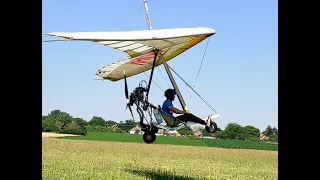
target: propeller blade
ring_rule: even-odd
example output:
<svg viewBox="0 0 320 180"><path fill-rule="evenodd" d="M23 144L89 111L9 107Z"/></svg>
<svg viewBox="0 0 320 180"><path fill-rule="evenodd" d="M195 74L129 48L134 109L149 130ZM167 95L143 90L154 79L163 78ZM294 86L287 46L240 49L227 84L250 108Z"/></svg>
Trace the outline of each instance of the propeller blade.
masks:
<svg viewBox="0 0 320 180"><path fill-rule="evenodd" d="M125 95L127 100L126 107L127 110L128 106L133 119L134 121L134 118L131 107L129 103L130 100L129 99L128 87L126 77L125 71L124 69L124 74L125 88Z"/></svg>
<svg viewBox="0 0 320 180"><path fill-rule="evenodd" d="M125 93L126 99L129 99L128 89L126 77L125 71L124 72L125 87Z"/></svg>

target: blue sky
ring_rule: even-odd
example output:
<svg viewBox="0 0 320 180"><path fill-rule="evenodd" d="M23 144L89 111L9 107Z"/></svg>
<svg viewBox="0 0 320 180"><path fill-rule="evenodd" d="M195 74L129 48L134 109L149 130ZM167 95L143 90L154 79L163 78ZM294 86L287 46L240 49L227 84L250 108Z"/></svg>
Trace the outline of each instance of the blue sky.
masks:
<svg viewBox="0 0 320 180"><path fill-rule="evenodd" d="M278 2L274 0L265 1L247 0L238 1L234 0L226 1L200 0L196 1L176 0L147 0L153 29L205 27L216 29L216 34L210 38L206 54L197 83L196 90L220 115L216 122L220 128L224 129L227 124L235 122L243 126L252 125L262 130L268 125L278 128L278 6ZM76 117L80 117L89 120L94 116L100 116L107 120L121 121L131 118L130 112L125 110L124 81L98 81L93 79L98 78L95 73L99 67L126 58L126 54L120 51L91 42L75 42L42 43L42 112L44 116L56 108L67 112ZM91 1L79 0L58 0L54 1L44 0L42 7L42 32L115 31L143 30L148 29L142 0L95 0ZM169 65L189 83L194 84L207 41L206 40L170 61ZM213 112L200 98L193 94L190 111L202 118ZM166 81L170 82L162 66L155 69L154 80L164 90L170 87ZM162 104L164 99L163 92L154 82L151 87L149 100L154 104ZM148 81L148 76L142 74L128 78L129 91L137 87L140 80ZM190 101L191 91L179 78L175 77L186 102ZM138 115L135 111L135 119L138 120Z"/></svg>

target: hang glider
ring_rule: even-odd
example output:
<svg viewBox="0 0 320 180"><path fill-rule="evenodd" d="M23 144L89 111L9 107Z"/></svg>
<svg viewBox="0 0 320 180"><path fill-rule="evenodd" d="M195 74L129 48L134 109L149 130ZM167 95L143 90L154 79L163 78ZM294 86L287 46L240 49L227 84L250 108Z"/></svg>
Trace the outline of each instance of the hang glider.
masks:
<svg viewBox="0 0 320 180"><path fill-rule="evenodd" d="M208 133L215 133L217 129L217 124L212 120L220 115L190 86L167 64L167 62L216 33L214 29L204 27L192 28L182 28L168 29L152 30L151 23L148 11L146 0L144 0L149 29L150 30L130 31L106 32L60 32L46 33L45 35L58 37L71 41L86 41L93 42L119 50L128 54L128 58L110 64L102 67L95 73L104 80L117 81L123 79L125 83L126 109L128 107L134 120L131 106L136 105L136 109L140 119L139 123L143 132L143 140L147 143L153 143L156 138L155 134L159 129L176 130L186 127L190 127L194 124L200 124L205 125L205 128ZM188 111L186 104L171 72L172 71L190 87L190 88L215 112L204 119L196 121L192 118L184 121L178 117L168 114L162 109L160 105L156 106L150 103L148 98L153 78L154 69L162 63L173 86L173 91L177 96L183 111ZM134 89L130 95L129 92L126 78L146 71L151 70L148 83L144 80L140 81L139 86ZM146 116L148 112L150 122ZM166 125L162 125L163 119ZM152 112L155 118L152 117ZM143 121L148 121L147 124Z"/></svg>
<svg viewBox="0 0 320 180"><path fill-rule="evenodd" d="M128 54L129 58L101 67L96 73L96 75L101 77L106 80L117 81L124 78L123 73L125 70L127 78L134 75L150 70L152 68L155 54L153 52L156 48L161 53L166 62L177 56L197 44L216 33L214 29L203 27L199 27L197 28L180 28L170 29L150 30L130 31L108 32L59 32L47 33L44 35L54 36L66 39L66 40L81 41L87 41L94 42L119 50ZM154 66L158 66L163 63L158 56Z"/></svg>

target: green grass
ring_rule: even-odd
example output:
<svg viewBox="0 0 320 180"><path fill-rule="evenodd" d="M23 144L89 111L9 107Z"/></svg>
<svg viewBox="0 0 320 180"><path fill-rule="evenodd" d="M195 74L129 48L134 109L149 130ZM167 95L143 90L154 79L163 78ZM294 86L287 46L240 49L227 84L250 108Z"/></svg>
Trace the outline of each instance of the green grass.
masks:
<svg viewBox="0 0 320 180"><path fill-rule="evenodd" d="M195 140L185 137L158 136L154 144L166 144L177 145L200 146L205 146L214 147L229 148L248 149L267 150L278 151L278 145L259 141L232 140L216 139L209 139ZM60 137L66 139L83 140L107 141L127 142L144 143L143 138L142 140L142 135L136 134L109 133L105 132L88 132L87 136L82 136Z"/></svg>
<svg viewBox="0 0 320 180"><path fill-rule="evenodd" d="M145 143L144 142L142 138L142 135L136 134L128 134L118 133L98 132L87 132L89 133L85 136L81 136L63 137L59 137L62 138L66 139L85 140L108 141L125 142ZM155 141L154 144L162 144L183 145L198 146L202 146L206 145L202 141L198 140L191 140L185 137L179 137L161 136L157 136Z"/></svg>
<svg viewBox="0 0 320 180"><path fill-rule="evenodd" d="M274 180L278 179L278 151L273 151L217 148L194 146L176 146L160 144L153 144L99 141L76 140L52 138L42 138L42 179L55 180L66 179L75 180L88 179L97 180L101 179L138 180L174 179L179 180L200 180L204 179L219 180L234 179L257 180Z"/></svg>
<svg viewBox="0 0 320 180"><path fill-rule="evenodd" d="M243 149L249 149L266 150L270 150L277 151L278 149L278 145L276 144L267 143L262 141L258 141L240 140L236 140L218 139L213 140L211 139L204 139L202 140L207 146L214 147L228 148Z"/></svg>

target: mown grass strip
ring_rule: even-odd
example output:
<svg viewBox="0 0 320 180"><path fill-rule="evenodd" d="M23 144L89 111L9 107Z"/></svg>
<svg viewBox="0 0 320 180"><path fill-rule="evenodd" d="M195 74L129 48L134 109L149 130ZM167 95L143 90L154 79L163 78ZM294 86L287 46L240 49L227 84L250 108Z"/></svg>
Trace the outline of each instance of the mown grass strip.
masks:
<svg viewBox="0 0 320 180"><path fill-rule="evenodd" d="M238 140L216 139L201 139L197 140L184 137L159 136L158 136L154 144L164 144L179 145L198 146L202 146L217 147L224 148L247 149L268 150L277 151L278 149L278 145L264 142L260 141ZM68 139L83 140L108 141L123 142L144 143L143 138L142 140L142 135L136 134L123 134L119 133L97 132L88 132L87 136L81 136L59 137L60 138Z"/></svg>

